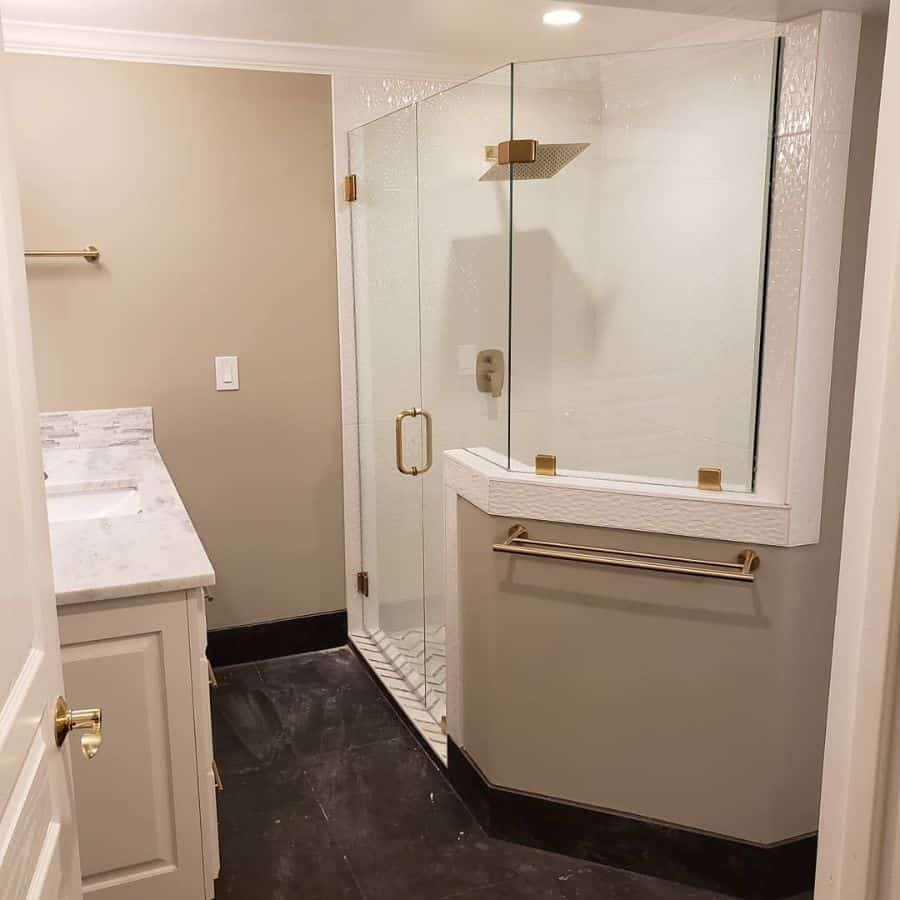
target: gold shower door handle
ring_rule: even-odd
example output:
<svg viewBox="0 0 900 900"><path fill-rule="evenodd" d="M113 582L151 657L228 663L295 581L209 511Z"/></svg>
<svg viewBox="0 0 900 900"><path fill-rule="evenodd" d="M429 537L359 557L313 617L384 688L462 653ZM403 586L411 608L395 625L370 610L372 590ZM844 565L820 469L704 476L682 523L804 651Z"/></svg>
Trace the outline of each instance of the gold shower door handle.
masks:
<svg viewBox="0 0 900 900"><path fill-rule="evenodd" d="M84 757L89 760L94 758L99 751L102 743L102 711L98 708L78 710L71 710L63 697L58 697L56 702L54 722L57 747L61 747L67 736L72 730L88 730L81 738L81 750Z"/></svg>
<svg viewBox="0 0 900 900"><path fill-rule="evenodd" d="M432 418L430 413L420 408L404 409L395 417L396 465L401 474L415 476L426 473L432 466ZM403 421L406 417L415 418L419 416L424 417L426 425L426 459L424 465L420 467L414 466L407 467L404 463L403 456Z"/></svg>

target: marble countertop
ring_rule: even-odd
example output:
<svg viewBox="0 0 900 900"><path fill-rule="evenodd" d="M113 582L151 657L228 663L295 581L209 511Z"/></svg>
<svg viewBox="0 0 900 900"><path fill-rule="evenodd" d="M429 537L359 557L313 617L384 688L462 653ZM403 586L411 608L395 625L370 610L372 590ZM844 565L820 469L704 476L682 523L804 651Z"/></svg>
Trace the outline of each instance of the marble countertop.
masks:
<svg viewBox="0 0 900 900"><path fill-rule="evenodd" d="M152 434L124 437L110 429L105 436L106 446L83 446L101 441L84 440L71 433L50 434L42 426L47 494L51 496L86 490L97 492L128 487L137 490L139 511L96 518L77 518L50 522L50 536L57 605L112 599L208 586L216 582L212 566L152 438Z"/></svg>

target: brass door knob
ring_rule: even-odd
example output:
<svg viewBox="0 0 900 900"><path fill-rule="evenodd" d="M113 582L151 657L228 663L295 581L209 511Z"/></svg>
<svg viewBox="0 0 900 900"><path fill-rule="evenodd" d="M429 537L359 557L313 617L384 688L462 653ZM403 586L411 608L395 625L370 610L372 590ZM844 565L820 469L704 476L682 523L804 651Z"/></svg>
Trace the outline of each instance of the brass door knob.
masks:
<svg viewBox="0 0 900 900"><path fill-rule="evenodd" d="M55 732L57 746L62 746L69 732L75 730L88 730L81 737L81 750L84 757L89 760L94 758L99 751L102 743L102 711L97 708L93 709L71 710L63 697L59 697L56 702L55 713Z"/></svg>

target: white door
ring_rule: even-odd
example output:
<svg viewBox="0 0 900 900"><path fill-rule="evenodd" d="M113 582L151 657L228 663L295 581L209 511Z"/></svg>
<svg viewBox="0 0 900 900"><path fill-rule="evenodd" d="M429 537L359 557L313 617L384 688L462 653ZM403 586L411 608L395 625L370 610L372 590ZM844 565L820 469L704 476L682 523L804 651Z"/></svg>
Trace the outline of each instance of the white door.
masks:
<svg viewBox="0 0 900 900"><path fill-rule="evenodd" d="M54 723L55 700L64 693L45 506L34 371L17 186L10 146L5 84L0 73L0 812L0 900L74 900L82 895L68 753L56 746Z"/></svg>

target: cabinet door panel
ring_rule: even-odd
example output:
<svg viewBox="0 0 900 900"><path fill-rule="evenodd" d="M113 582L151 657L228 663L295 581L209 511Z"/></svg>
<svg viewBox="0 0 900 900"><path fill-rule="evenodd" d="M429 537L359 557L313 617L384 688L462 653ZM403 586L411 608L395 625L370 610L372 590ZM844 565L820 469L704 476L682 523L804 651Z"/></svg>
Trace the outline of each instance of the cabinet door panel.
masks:
<svg viewBox="0 0 900 900"><path fill-rule="evenodd" d="M61 608L60 620L64 676L69 703L75 707L94 704L103 708L103 746L97 757L89 762L80 755L77 734L71 744L85 893L109 900L155 900L164 894L188 900L205 896L202 869L191 662L184 592L143 599Z"/></svg>

